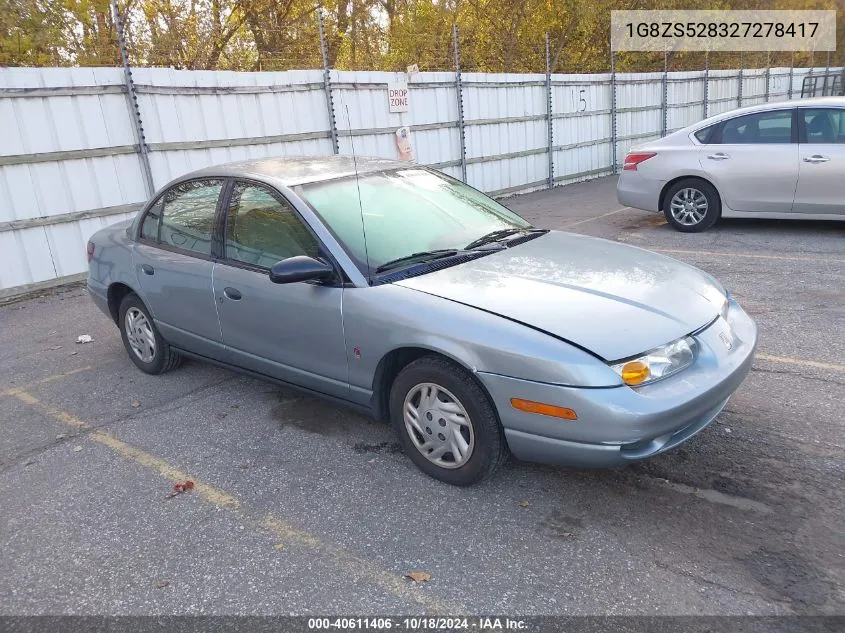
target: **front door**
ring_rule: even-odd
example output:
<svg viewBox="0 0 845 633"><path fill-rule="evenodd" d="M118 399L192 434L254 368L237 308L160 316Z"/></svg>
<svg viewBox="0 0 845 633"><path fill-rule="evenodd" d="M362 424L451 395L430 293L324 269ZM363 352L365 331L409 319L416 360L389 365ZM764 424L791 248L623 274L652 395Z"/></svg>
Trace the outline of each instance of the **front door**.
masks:
<svg viewBox="0 0 845 633"><path fill-rule="evenodd" d="M344 398L348 397L347 362L342 323L343 284L324 284L308 282L277 284L271 282L268 273L272 265L285 258L300 255L321 257L321 248L318 241L283 197L267 186L248 182L235 182L226 214L224 257L214 266L213 285L224 341L234 364L320 392Z"/></svg>
<svg viewBox="0 0 845 633"><path fill-rule="evenodd" d="M734 211L751 212L787 213L791 211L798 177L798 144L792 142L792 108L750 114L728 119L722 125L721 132L715 139L700 150L700 163L716 186L727 206Z"/></svg>
<svg viewBox="0 0 845 633"><path fill-rule="evenodd" d="M799 177L793 209L796 213L817 214L845 214L845 185L842 181L845 177L845 108L799 108L799 124L801 128L801 136L799 146Z"/></svg>
<svg viewBox="0 0 845 633"><path fill-rule="evenodd" d="M222 359L222 341L212 288L212 238L216 208L223 188L223 180L203 179L180 183L165 192L144 216L139 239L133 254L133 262L142 300L149 309L163 337L174 346L212 358Z"/></svg>

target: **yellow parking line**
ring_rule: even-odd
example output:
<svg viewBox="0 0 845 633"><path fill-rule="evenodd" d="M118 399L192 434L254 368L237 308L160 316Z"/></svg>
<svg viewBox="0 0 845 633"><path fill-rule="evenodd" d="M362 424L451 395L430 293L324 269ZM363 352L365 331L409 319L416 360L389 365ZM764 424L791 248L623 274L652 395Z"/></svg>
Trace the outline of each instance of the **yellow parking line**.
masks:
<svg viewBox="0 0 845 633"><path fill-rule="evenodd" d="M802 366L841 372L845 372L845 365L809 360L758 353L756 356L757 359L771 362Z"/></svg>
<svg viewBox="0 0 845 633"><path fill-rule="evenodd" d="M10 388L0 392L0 397L17 395L19 393L27 391L31 386L62 380L76 374L92 369L93 367L89 365L72 370L64 373L52 375L34 382L28 385L14 388Z"/></svg>
<svg viewBox="0 0 845 633"><path fill-rule="evenodd" d="M96 430L92 430L87 434L92 440L109 448L123 458L153 469L166 478L175 483L190 480L194 481L196 493L215 505L222 508L232 509L237 508L240 504L234 497L209 485L197 480L186 473L169 465L167 462L126 443L106 432ZM21 391L13 395L23 402L30 405L35 406L62 423L80 429L91 429L90 425L73 415L42 401L26 391Z"/></svg>
<svg viewBox="0 0 845 633"><path fill-rule="evenodd" d="M208 484L198 480L194 477L172 466L162 459L158 458L119 439L108 433L100 431L93 431L88 435L91 439L111 449L121 457L152 469L169 480L175 483L189 480L194 482L194 491L202 497L217 507L232 510L240 507L240 502L233 496Z"/></svg>
<svg viewBox="0 0 845 633"><path fill-rule="evenodd" d="M616 214L620 212L625 211L629 209L628 207L624 207L600 215L584 219L565 225L561 228L566 229L585 223L594 221L612 215Z"/></svg>
<svg viewBox="0 0 845 633"><path fill-rule="evenodd" d="M315 537L297 530L274 516L268 514L260 523L261 527L278 537L281 541L298 545L318 552L330 560L337 567L345 571L350 577L366 579L398 597L421 605L431 612L444 614L465 613L467 608L456 604L446 605L439 600L420 591L401 576L377 567L372 564L349 553L322 543Z"/></svg>
<svg viewBox="0 0 845 633"><path fill-rule="evenodd" d="M467 609L455 604L446 604L431 596L426 595L421 589L410 584L400 575L383 569L342 549L331 546L321 541L318 537L301 530L272 515L266 515L258 521L251 521L260 529L271 534L286 545L291 544L310 550L325 557L329 562L354 578L371 582L398 597L423 606L431 613L464 613ZM107 432L94 429L84 421L70 413L46 403L24 390L18 390L12 395L27 404L36 407L62 423L88 432L87 437L113 451L122 458L151 469L172 482L194 481L193 492L220 509L235 511L244 509L241 503L235 496L206 483L171 465L166 461L121 440Z"/></svg>
<svg viewBox="0 0 845 633"><path fill-rule="evenodd" d="M845 259L837 258L800 256L769 255L761 254L743 253L728 251L711 251L691 249L677 249L655 248L649 247L650 250L657 252L673 254L692 254L712 256L722 256L772 260L799 261L833 262L838 263L845 263Z"/></svg>

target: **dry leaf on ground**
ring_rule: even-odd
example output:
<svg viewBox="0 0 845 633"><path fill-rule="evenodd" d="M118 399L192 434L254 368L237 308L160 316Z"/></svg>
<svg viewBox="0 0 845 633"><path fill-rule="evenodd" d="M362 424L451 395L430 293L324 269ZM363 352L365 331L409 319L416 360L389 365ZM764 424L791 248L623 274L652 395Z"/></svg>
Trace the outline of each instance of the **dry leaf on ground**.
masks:
<svg viewBox="0 0 845 633"><path fill-rule="evenodd" d="M404 575L415 582L428 582L431 578L431 573L424 571L411 571Z"/></svg>

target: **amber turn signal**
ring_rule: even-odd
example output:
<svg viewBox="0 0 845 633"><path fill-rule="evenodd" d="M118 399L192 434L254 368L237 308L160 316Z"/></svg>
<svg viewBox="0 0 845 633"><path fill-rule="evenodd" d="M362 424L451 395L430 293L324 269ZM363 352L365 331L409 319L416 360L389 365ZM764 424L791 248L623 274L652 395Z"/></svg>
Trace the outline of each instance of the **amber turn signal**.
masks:
<svg viewBox="0 0 845 633"><path fill-rule="evenodd" d="M622 368L621 375L624 383L628 385L636 385L641 383L649 377L650 373L649 367L641 361L637 360L626 363Z"/></svg>
<svg viewBox="0 0 845 633"><path fill-rule="evenodd" d="M529 413L544 415L570 420L576 420L577 416L575 411L569 408L552 405L533 401L516 398L512 398L510 401L513 408Z"/></svg>

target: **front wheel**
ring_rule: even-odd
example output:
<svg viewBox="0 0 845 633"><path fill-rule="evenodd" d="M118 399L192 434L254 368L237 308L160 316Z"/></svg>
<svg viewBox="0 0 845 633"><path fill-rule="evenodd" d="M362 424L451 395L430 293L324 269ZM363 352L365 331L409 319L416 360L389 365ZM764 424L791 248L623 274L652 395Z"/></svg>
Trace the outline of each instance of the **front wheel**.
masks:
<svg viewBox="0 0 845 633"><path fill-rule="evenodd" d="M708 182L694 178L688 178L675 183L666 193L663 211L668 223L677 230L683 232L702 232L713 226L720 216L721 212L721 203L716 189Z"/></svg>
<svg viewBox="0 0 845 633"><path fill-rule="evenodd" d="M122 340L130 358L138 368L147 373L155 375L167 372L181 364L182 358L181 354L172 349L159 333L146 307L139 297L133 293L129 293L122 300L119 309L119 324Z"/></svg>
<svg viewBox="0 0 845 633"><path fill-rule="evenodd" d="M391 420L406 454L425 473L441 481L458 486L469 486L489 476L505 461L507 451L502 429L494 408L487 395L473 377L461 368L442 358L435 356L426 356L411 363L398 374L391 388L390 399Z"/></svg>

